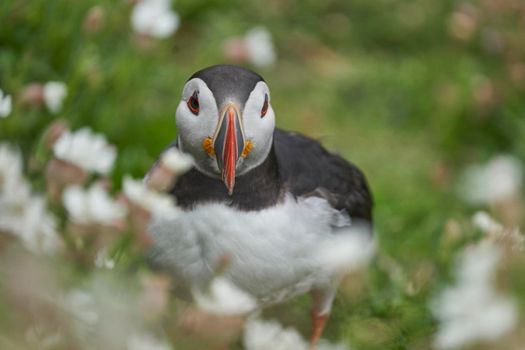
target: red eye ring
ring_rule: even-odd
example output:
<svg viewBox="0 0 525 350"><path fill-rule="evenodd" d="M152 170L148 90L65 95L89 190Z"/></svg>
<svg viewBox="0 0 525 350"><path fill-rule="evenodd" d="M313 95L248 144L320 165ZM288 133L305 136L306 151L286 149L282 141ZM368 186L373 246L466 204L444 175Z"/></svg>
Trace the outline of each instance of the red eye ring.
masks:
<svg viewBox="0 0 525 350"><path fill-rule="evenodd" d="M198 115L200 109L198 97L198 91L195 91L192 96L188 99L187 104L187 105L189 109L194 115Z"/></svg>
<svg viewBox="0 0 525 350"><path fill-rule="evenodd" d="M269 95L265 94L265 98L261 111L261 118L263 118L266 114L268 110L269 104L268 100L268 96Z"/></svg>

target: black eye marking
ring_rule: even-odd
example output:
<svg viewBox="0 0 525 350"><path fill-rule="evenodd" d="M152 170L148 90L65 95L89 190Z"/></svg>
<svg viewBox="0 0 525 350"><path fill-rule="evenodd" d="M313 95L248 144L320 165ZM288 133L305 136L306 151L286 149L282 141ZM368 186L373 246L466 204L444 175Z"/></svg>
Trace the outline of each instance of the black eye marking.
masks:
<svg viewBox="0 0 525 350"><path fill-rule="evenodd" d="M263 118L266 114L268 110L269 104L268 100L268 96L269 95L265 94L265 98L261 111L261 118Z"/></svg>
<svg viewBox="0 0 525 350"><path fill-rule="evenodd" d="M198 97L198 92L199 91L195 90L192 96L188 99L187 104L187 105L190 110L194 115L198 115L200 108Z"/></svg>

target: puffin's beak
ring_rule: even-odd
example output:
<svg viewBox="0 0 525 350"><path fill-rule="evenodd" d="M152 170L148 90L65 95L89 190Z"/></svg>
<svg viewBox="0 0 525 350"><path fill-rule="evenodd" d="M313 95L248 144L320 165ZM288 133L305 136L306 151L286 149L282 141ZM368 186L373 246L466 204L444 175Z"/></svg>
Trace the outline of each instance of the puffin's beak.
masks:
<svg viewBox="0 0 525 350"><path fill-rule="evenodd" d="M238 107L233 103L228 103L221 111L218 125L213 142L218 167L222 174L222 179L228 190L229 195L233 194L233 189L235 184L236 168L237 162L243 152L244 146L244 133Z"/></svg>

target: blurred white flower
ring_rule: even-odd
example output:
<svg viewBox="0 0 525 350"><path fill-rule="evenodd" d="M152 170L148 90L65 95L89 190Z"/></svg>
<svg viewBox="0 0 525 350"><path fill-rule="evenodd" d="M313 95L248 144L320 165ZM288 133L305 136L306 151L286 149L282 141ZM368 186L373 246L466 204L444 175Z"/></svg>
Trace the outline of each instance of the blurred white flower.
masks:
<svg viewBox="0 0 525 350"><path fill-rule="evenodd" d="M27 248L34 252L51 254L57 251L62 245L62 241L57 232L57 226L55 218L47 210L44 198L38 197L32 197L30 201L26 205L24 209L25 214L23 227L20 232L21 235Z"/></svg>
<svg viewBox="0 0 525 350"><path fill-rule="evenodd" d="M500 155L493 158L486 164L470 166L466 170L460 182L460 191L463 197L469 202L475 204L489 204L507 199L517 194L521 191L523 179L523 164L516 158L509 155Z"/></svg>
<svg viewBox="0 0 525 350"><path fill-rule="evenodd" d="M169 215L167 216L176 215L177 211L174 200L171 196L159 193L148 188L143 181L135 180L128 176L125 176L123 182L123 192L130 201L136 205L155 215Z"/></svg>
<svg viewBox="0 0 525 350"><path fill-rule="evenodd" d="M1 209L0 214L6 214L8 210L12 210L12 208L16 208L15 212L20 213L24 210L24 205L30 198L30 188L22 173L22 159L19 151L4 143L5 144L0 144L0 207ZM3 220L9 219L9 215L1 215L8 217Z"/></svg>
<svg viewBox="0 0 525 350"><path fill-rule="evenodd" d="M94 263L96 267L100 268L104 268L110 270L114 268L115 266L115 260L109 257L108 254L107 250L103 248L99 251L97 253L95 257Z"/></svg>
<svg viewBox="0 0 525 350"><path fill-rule="evenodd" d="M89 344L89 348L98 349L127 349L131 334L141 334L146 327L144 320L140 316L138 310L138 291L135 285L129 280L110 272L97 270L82 282L82 288L76 288L68 292L63 299L63 307L71 318L70 326L79 340L84 344Z"/></svg>
<svg viewBox="0 0 525 350"><path fill-rule="evenodd" d="M473 225L484 233L488 233L504 229L502 225L491 217L487 212L483 211L478 211L473 215L472 220Z"/></svg>
<svg viewBox="0 0 525 350"><path fill-rule="evenodd" d="M113 145L108 144L104 135L100 134L96 134L90 129L86 127L80 129L75 132L66 132L62 134L53 146L54 155L59 159L72 163L87 171L99 173L104 175L108 174L111 170L117 154L116 149Z"/></svg>
<svg viewBox="0 0 525 350"><path fill-rule="evenodd" d="M167 192L172 188L178 177L192 168L194 161L192 156L183 152L176 148L172 147L164 152L157 163L150 170L146 175L143 182L151 189L160 192L160 193Z"/></svg>
<svg viewBox="0 0 525 350"><path fill-rule="evenodd" d="M494 219L487 213L483 211L478 211L473 215L472 220L473 225L484 233L487 238L495 242L507 244L512 250L523 251L525 248L525 236L523 235L518 227L511 229L505 227Z"/></svg>
<svg viewBox="0 0 525 350"><path fill-rule="evenodd" d="M109 194L100 183L94 183L88 190L84 190L81 186L76 185L67 187L64 191L62 196L65 207L73 222L80 224L92 224L111 225L123 219L126 214L126 209L124 205L112 199Z"/></svg>
<svg viewBox="0 0 525 350"><path fill-rule="evenodd" d="M332 273L348 273L364 266L371 260L375 252L375 242L371 234L364 228L358 227L350 227L347 232L342 232L336 235L333 235L327 238L319 246L317 252L317 258L321 263L324 268Z"/></svg>
<svg viewBox="0 0 525 350"><path fill-rule="evenodd" d="M6 143L0 143L0 191L7 191L11 189L8 184L19 179L22 175L22 160L19 152Z"/></svg>
<svg viewBox="0 0 525 350"><path fill-rule="evenodd" d="M4 93L0 88L0 117L4 118L10 115L12 107L12 103L11 96L6 94L5 96Z"/></svg>
<svg viewBox="0 0 525 350"><path fill-rule="evenodd" d="M55 219L47 210L45 200L41 197L29 195L30 190L28 185L21 183L18 192L18 196L0 196L0 231L8 232L21 239L25 247L33 252L40 253L51 254L57 251L61 247L62 242L56 231L56 223Z"/></svg>
<svg viewBox="0 0 525 350"><path fill-rule="evenodd" d="M134 30L138 33L161 39L168 37L178 29L180 20L178 14L171 10L171 0L139 0L132 10L131 19L131 23Z"/></svg>
<svg viewBox="0 0 525 350"><path fill-rule="evenodd" d="M142 333L138 334L133 334L128 338L127 345L127 350L169 350L173 348L170 345L162 341L155 337L151 334L147 333Z"/></svg>
<svg viewBox="0 0 525 350"><path fill-rule="evenodd" d="M475 342L492 341L500 337L512 329L517 324L518 315L514 301L500 294L494 289L493 282L494 273L502 254L499 247L489 242L484 242L468 249L462 254L458 267L456 284L445 289L431 304L431 308L435 316L439 321L439 327L435 339L435 343L438 348L449 349L459 348Z"/></svg>
<svg viewBox="0 0 525 350"><path fill-rule="evenodd" d="M186 172L192 168L194 163L194 160L192 156L179 150L177 147L172 147L161 155L161 163L167 168L175 175L180 175Z"/></svg>
<svg viewBox="0 0 525 350"><path fill-rule="evenodd" d="M58 113L62 107L63 102L67 94L67 88L65 84L66 83L54 81L51 81L44 84L43 89L43 94L44 102L48 109L53 113Z"/></svg>
<svg viewBox="0 0 525 350"><path fill-rule="evenodd" d="M271 34L265 27L254 27L246 33L244 40L246 45L250 62L256 66L263 67L270 66L274 64L276 60L276 55Z"/></svg>
<svg viewBox="0 0 525 350"><path fill-rule="evenodd" d="M278 323L274 321L266 321L255 319L250 319L245 325L243 340L243 345L246 350L288 350L292 349L297 350L307 349L308 345L302 338L298 332L294 329L289 328L285 329Z"/></svg>
<svg viewBox="0 0 525 350"><path fill-rule="evenodd" d="M97 312L94 297L90 293L84 290L78 289L79 290L74 290L68 293L65 298L65 303L69 311L70 311L77 321L79 321L88 325L95 325L99 320L99 316Z"/></svg>
<svg viewBox="0 0 525 350"><path fill-rule="evenodd" d="M212 280L207 291L204 292L198 289L193 289L192 292L194 299L198 307L202 310L210 313L222 315L236 315L249 313L254 310L257 306L255 299L250 295L237 287L230 281L223 277L217 277Z"/></svg>
<svg viewBox="0 0 525 350"><path fill-rule="evenodd" d="M31 189L29 184L22 175L22 161L19 153L6 144L0 144L0 231L11 234L21 239L26 248L34 252L43 253L53 253L60 248L62 242L56 231L56 223L55 219L51 214L47 212L46 203L44 199L38 196L31 195Z"/></svg>

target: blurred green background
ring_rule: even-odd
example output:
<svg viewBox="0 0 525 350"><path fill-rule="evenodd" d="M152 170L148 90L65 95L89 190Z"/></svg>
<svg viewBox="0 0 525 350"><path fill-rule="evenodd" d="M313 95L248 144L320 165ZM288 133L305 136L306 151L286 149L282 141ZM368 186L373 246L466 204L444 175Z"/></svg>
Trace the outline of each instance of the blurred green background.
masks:
<svg viewBox="0 0 525 350"><path fill-rule="evenodd" d="M230 37L241 36L255 26L265 26L272 36L278 61L269 68L246 65L261 74L270 86L278 127L304 132L356 163L366 174L376 199L375 218L380 253L361 294L336 299L333 318L327 329L327 338L347 338L358 349L428 349L435 326L427 305L432 290L447 281L451 258L460 244L448 246L442 241L448 225L468 221L475 209L460 201L455 191L458 175L467 163L484 161L496 153L510 153L521 159L525 158L525 4L514 0L455 1L426 0L325 0L218 1L178 0L172 6L180 17L180 26L174 35L160 41L136 36L129 23L133 1L4 0L0 2L0 88L15 97L12 115L0 121L0 138L18 144L27 156L36 146L35 141L51 121L63 117L74 129L86 125L104 134L120 151L114 176L117 181L127 172L139 178L146 172L161 150L176 136L174 116L184 82L193 72L209 65L231 62L224 55L224 44ZM20 102L20 94L26 84L54 80L66 82L69 91L62 110L56 115ZM284 323L295 324L296 315L305 316L303 300L290 304ZM95 5L103 15L94 31L85 20ZM308 327L306 317L301 327Z"/></svg>

